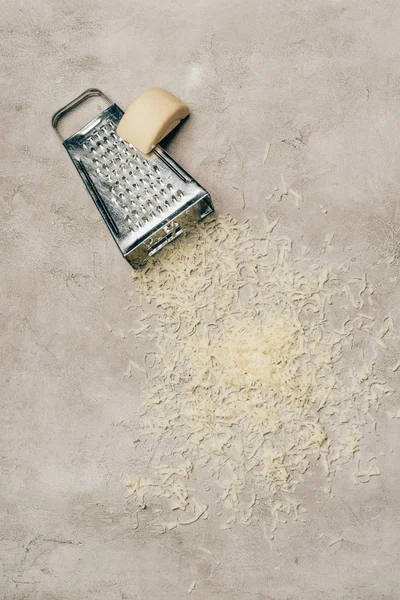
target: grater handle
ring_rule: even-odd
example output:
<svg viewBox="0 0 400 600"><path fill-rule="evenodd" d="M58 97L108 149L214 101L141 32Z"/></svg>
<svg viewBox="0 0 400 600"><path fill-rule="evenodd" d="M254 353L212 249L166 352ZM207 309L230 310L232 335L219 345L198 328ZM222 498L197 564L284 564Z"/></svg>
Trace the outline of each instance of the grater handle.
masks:
<svg viewBox="0 0 400 600"><path fill-rule="evenodd" d="M64 139L60 133L58 129L58 123L63 117L82 103L91 97L100 96L107 102L111 105L113 104L111 100L100 90L96 88L89 88L81 94L76 98L60 109L53 115L52 120L52 126L63 143Z"/></svg>

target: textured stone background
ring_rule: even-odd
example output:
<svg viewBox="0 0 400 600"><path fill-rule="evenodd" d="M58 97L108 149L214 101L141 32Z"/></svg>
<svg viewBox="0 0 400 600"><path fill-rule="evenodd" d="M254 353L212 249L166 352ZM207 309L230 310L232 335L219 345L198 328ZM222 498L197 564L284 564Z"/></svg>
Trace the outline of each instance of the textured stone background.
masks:
<svg viewBox="0 0 400 600"><path fill-rule="evenodd" d="M133 339L122 340L113 332L129 327L131 316L123 311L131 285L129 265L123 261L50 124L51 113L88 87L98 86L124 107L146 87L164 86L188 102L193 114L169 143L169 152L212 193L217 209L245 218L267 212L271 217L281 216L281 230L316 249L327 233L336 232L335 247L328 257L334 264L348 258L356 272L367 269L383 316L390 309L399 316L399 285L394 281L400 265L399 177L400 173L400 51L399 40L400 4L395 0L177 0L173 1L83 0L1 0L1 123L0 236L1 262L0 596L6 600L177 600L185 597L192 579L198 582L192 596L206 600L394 600L400 598L399 425L381 413L378 419L378 440L369 440L369 451L378 455L383 474L367 486L354 486L347 471L337 483L334 497L318 503L312 492L314 480L303 491L309 509L307 526L292 523L278 533L273 551L268 547L259 528L245 528L236 540L210 520L161 537L146 526L133 533L120 476L132 468L133 424L141 392L135 381L122 378L129 358L141 351ZM291 201L265 201L283 171L288 183L304 194L304 206L298 212ZM261 166L266 140L272 143L268 164ZM244 190L248 208L243 212L235 185ZM327 542L340 534L347 540L330 548ZM202 545L212 550L214 558L199 550Z"/></svg>

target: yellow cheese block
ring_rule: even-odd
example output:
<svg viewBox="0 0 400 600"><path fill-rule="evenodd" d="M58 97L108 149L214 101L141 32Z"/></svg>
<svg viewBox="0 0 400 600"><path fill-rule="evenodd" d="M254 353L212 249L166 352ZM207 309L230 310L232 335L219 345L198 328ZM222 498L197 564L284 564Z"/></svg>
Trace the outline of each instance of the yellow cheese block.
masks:
<svg viewBox="0 0 400 600"><path fill-rule="evenodd" d="M149 153L161 140L177 126L182 119L188 116L190 111L186 104L181 101L177 97L165 90L160 88L153 88L144 92L133 102L129 106L122 118L117 128L117 134L126 141L145 154Z"/></svg>

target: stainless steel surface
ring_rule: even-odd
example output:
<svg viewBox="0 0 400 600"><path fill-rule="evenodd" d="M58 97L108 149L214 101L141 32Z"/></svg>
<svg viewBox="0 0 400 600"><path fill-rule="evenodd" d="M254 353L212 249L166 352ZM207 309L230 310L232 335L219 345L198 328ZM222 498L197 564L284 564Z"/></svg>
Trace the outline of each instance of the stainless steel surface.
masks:
<svg viewBox="0 0 400 600"><path fill-rule="evenodd" d="M61 119L65 116L72 110L77 107L86 100L92 97L102 97L107 103L111 105L112 101L100 90L96 88L90 88L85 91L79 96L71 101L66 105L60 109L53 115L52 120L52 125L55 130L62 141L65 141L58 129L58 124Z"/></svg>
<svg viewBox="0 0 400 600"><path fill-rule="evenodd" d="M213 213L213 207L209 194L158 145L149 155L144 155L117 135L116 128L124 112L116 104L112 105L63 142L85 185L123 255L134 268L144 265L148 258L184 232L187 227ZM106 101L111 102L99 89L91 88L54 114L52 124L61 139L57 126L60 119L91 96L102 96Z"/></svg>

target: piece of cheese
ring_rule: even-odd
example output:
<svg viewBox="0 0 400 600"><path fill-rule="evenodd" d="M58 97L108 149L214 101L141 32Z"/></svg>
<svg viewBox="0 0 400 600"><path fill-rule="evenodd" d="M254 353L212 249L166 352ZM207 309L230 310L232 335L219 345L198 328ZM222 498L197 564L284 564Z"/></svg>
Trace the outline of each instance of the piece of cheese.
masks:
<svg viewBox="0 0 400 600"><path fill-rule="evenodd" d="M160 88L153 88L144 92L133 102L129 106L122 118L117 128L117 134L126 141L145 154L149 153L156 145L178 125L180 121L189 115L189 107L170 92Z"/></svg>

